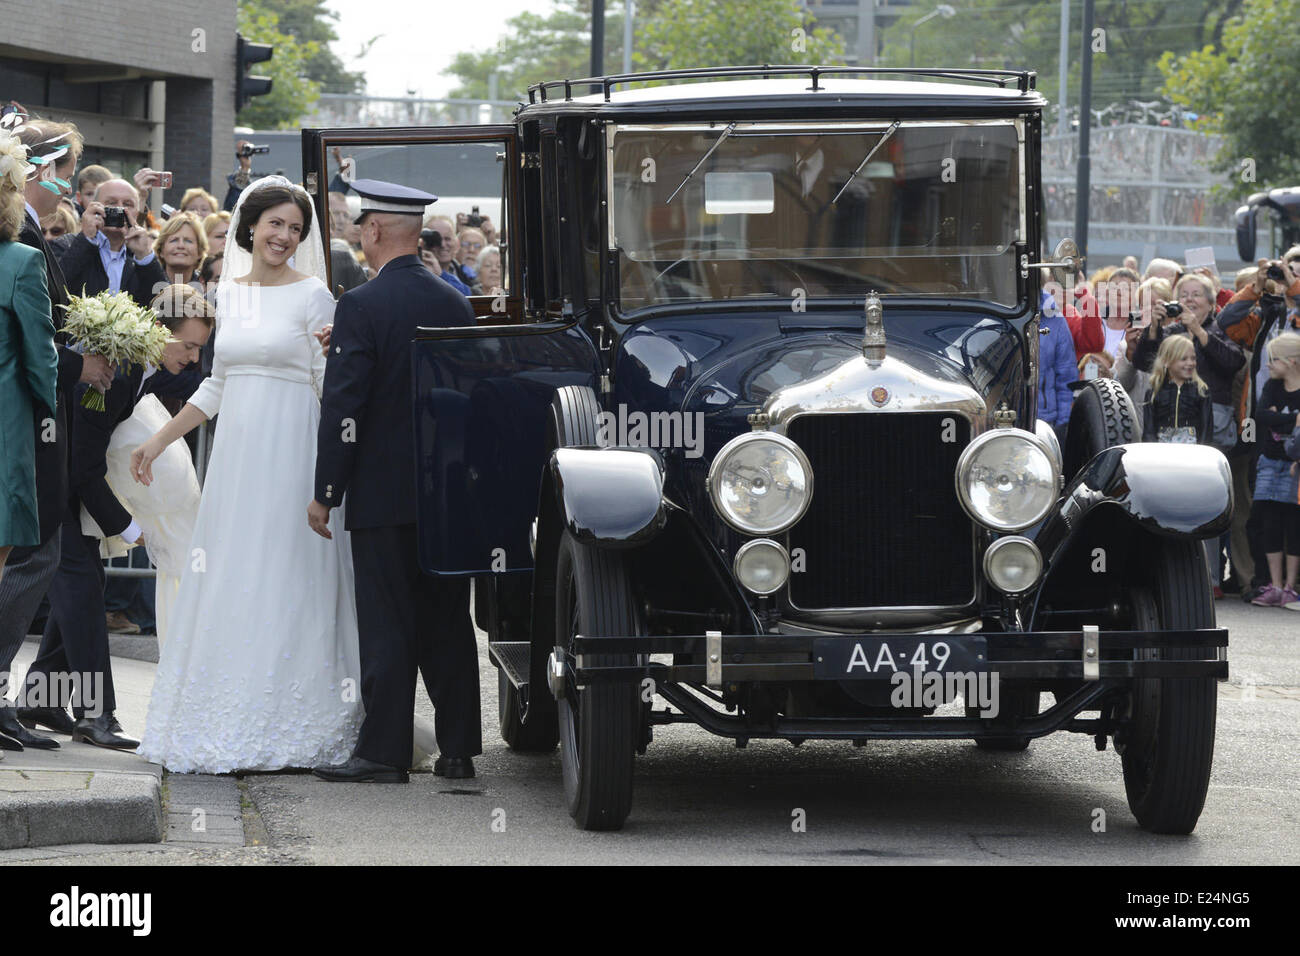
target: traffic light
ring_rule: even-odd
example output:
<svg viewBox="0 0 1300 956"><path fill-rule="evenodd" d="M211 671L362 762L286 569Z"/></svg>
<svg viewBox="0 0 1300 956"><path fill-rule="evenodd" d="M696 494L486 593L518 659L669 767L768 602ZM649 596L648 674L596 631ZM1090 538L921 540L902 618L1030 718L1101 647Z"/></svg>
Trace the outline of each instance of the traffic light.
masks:
<svg viewBox="0 0 1300 956"><path fill-rule="evenodd" d="M254 64L269 60L273 53L273 45L250 42L241 35L237 35L236 94L236 113L243 109L253 97L270 93L273 81L268 77L244 73L246 69Z"/></svg>

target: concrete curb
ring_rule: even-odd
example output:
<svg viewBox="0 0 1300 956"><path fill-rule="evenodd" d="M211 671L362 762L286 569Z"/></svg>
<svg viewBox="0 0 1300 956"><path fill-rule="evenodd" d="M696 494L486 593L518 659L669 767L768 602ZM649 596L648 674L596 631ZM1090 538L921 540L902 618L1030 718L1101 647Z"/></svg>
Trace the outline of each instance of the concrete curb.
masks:
<svg viewBox="0 0 1300 956"><path fill-rule="evenodd" d="M154 634L134 635L110 632L108 636L110 655L116 658L124 658L154 663L158 663L159 657L158 637ZM40 634L26 636L26 642L39 644L41 640Z"/></svg>
<svg viewBox="0 0 1300 956"><path fill-rule="evenodd" d="M20 774L31 786L16 792L0 792L0 849L76 844L158 843L163 837L160 773L69 769L51 770L9 769L0 761L0 773Z"/></svg>

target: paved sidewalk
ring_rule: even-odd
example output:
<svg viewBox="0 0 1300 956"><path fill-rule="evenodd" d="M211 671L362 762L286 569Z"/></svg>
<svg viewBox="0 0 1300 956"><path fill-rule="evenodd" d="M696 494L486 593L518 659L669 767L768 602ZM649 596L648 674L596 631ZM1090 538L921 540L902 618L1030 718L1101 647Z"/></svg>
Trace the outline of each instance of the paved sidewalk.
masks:
<svg viewBox="0 0 1300 956"><path fill-rule="evenodd" d="M4 751L0 764L0 849L91 843L102 844L159 842L164 835L161 793L162 768L133 753L108 750L83 743L72 743L67 736L41 730L61 743L59 750ZM148 697L153 684L155 665L151 662L113 657L113 668L118 717L128 735L138 737L143 730ZM36 644L28 642L21 648L13 666L16 685L35 655Z"/></svg>

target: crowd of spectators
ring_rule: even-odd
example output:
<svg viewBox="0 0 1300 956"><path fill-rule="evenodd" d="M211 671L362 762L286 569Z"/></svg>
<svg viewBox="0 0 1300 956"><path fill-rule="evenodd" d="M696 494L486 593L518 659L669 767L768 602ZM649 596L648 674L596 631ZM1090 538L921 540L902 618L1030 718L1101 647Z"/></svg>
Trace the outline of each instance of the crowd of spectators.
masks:
<svg viewBox="0 0 1300 956"><path fill-rule="evenodd" d="M177 208L149 201L155 191L165 187L164 175L146 166L129 174L96 164L79 167L81 140L73 125L32 120L21 133L30 145L65 132L76 147L57 166L68 187L52 190L28 186L28 212L63 274L64 286L71 294L126 291L140 304L148 307L157 288L173 283L190 285L215 305L233 204L240 191L255 178L249 157L236 145L237 172L228 177L224 203L200 184L184 188ZM466 295L494 295L502 291L505 277L502 240L489 217L479 216L475 208L473 216L431 214L425 222L417 253L432 272ZM338 175L330 183L328 230L333 279L339 293L373 278L360 244L359 199ZM152 579L112 576L106 586L107 627L112 631L134 633L153 629ZM82 380L105 388L112 375L99 358L60 354L64 366L76 365ZM216 335L204 349L202 365L210 370ZM132 550L132 565L148 567L144 549ZM43 604L33 625L40 627L48 608ZM194 433L187 437L193 452L198 453Z"/></svg>
<svg viewBox="0 0 1300 956"><path fill-rule="evenodd" d="M1041 298L1039 417L1053 426L1064 447L1074 395L1088 379L1113 378L1133 400L1141 441L1209 444L1230 460L1235 500L1231 530L1206 548L1216 599L1233 592L1252 604L1300 610L1296 579L1300 569L1300 352L1300 249L1297 245L1277 261L1263 260L1236 273L1229 289L1211 267L1188 268L1168 258L1153 258L1141 273L1135 256L1085 275L1081 267L1065 286L1048 285Z"/></svg>

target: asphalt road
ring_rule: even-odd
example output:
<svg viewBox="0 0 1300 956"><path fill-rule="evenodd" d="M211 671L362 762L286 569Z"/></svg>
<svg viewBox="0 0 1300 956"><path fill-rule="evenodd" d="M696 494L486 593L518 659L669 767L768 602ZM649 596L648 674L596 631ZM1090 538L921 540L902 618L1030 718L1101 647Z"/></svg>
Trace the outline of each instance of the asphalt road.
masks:
<svg viewBox="0 0 1300 956"><path fill-rule="evenodd" d="M511 753L496 735L495 671L482 655L484 743L476 780L452 782L424 773L405 786L327 784L307 774L252 775L243 779L263 844L241 848L205 850L171 847L78 848L67 855L37 854L49 862L409 864L414 863L859 863L1282 864L1300 862L1300 775L1297 764L1300 705L1300 616L1283 610L1253 609L1231 600L1218 603L1221 623L1231 628L1232 679L1220 687L1217 747L1209 797L1197 830L1189 837L1160 837L1139 830L1127 807L1117 754L1096 752L1090 737L1061 733L1034 742L1024 754L984 753L968 742L805 743L752 742L746 751L689 725L659 728L647 755L637 758L633 813L622 833L579 832L565 814L558 755L527 756ZM807 829L797 833L791 825L800 809ZM1105 831L1097 832L1098 809L1105 813Z"/></svg>

